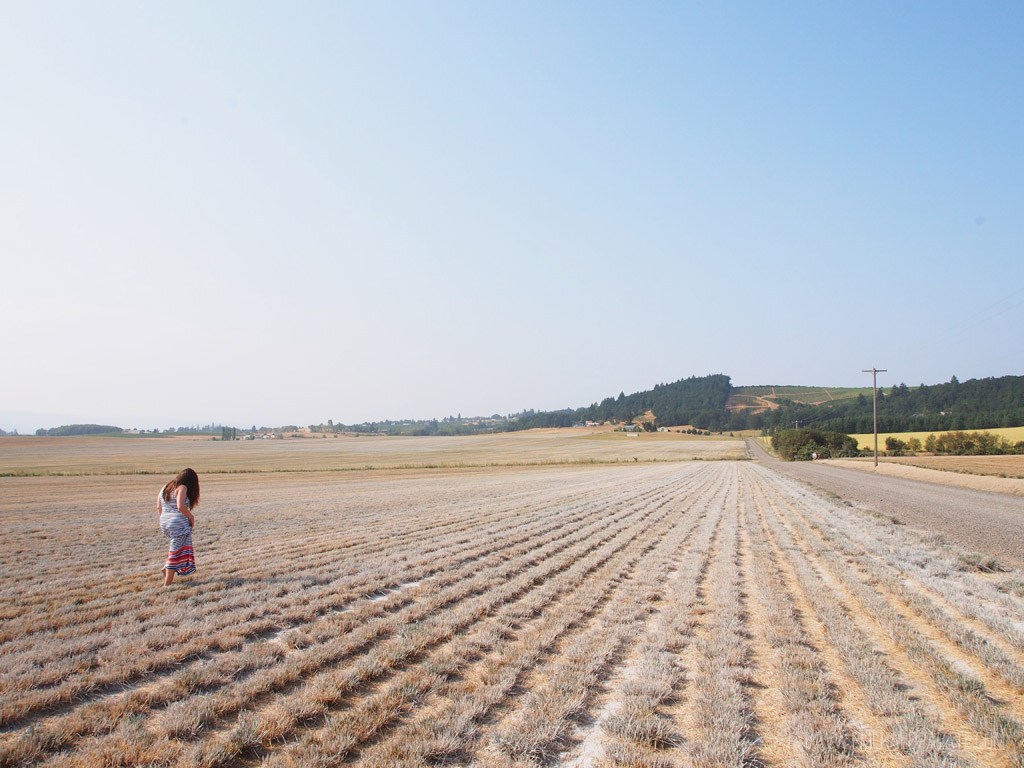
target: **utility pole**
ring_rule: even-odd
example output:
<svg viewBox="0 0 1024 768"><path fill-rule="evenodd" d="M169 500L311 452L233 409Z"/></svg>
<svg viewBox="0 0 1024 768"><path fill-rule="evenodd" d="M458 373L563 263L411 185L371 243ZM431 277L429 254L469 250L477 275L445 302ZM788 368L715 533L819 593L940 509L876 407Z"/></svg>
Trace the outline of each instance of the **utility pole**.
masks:
<svg viewBox="0 0 1024 768"><path fill-rule="evenodd" d="M874 466L878 467L878 430L877 407L877 372L887 372L887 369L879 369L873 368L871 369L862 369L862 372L871 372L873 375L873 402L874 424Z"/></svg>

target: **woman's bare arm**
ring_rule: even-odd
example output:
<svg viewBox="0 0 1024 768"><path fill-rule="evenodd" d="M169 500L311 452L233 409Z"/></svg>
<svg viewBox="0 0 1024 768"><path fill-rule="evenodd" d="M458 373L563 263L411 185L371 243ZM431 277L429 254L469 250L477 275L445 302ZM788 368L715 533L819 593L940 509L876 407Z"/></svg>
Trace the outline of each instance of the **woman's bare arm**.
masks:
<svg viewBox="0 0 1024 768"><path fill-rule="evenodd" d="M175 495L176 505L179 511L188 518L192 527L195 525L195 519L188 507L187 500L187 492L184 486L178 486L175 490Z"/></svg>

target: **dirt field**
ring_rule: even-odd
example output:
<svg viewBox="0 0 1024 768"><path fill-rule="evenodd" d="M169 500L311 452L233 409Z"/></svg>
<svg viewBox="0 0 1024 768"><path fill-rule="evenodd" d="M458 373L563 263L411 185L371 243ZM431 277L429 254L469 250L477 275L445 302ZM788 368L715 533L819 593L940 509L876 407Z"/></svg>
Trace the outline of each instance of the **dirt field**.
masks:
<svg viewBox="0 0 1024 768"><path fill-rule="evenodd" d="M830 459L819 462L831 466L842 467L875 474L921 481L936 485L966 488L992 493L1010 494L1024 497L1024 479L1015 476L987 474L952 470L948 467L940 468L929 462L920 465L914 460L906 462L898 461L893 457L881 459L877 468L871 459ZM970 466L974 462L962 462ZM1004 457L1020 459L1020 457Z"/></svg>
<svg viewBox="0 0 1024 768"><path fill-rule="evenodd" d="M1024 498L1014 493L1021 480L963 475L883 463L875 470L871 461L837 459L813 462L782 462L767 454L757 440L749 440L748 445L756 459L776 471L799 481L837 501L878 517L915 528L922 533L995 559L1012 567L1024 567ZM1000 492L995 493L987 486L1000 485ZM969 488L968 483L987 487Z"/></svg>
<svg viewBox="0 0 1024 768"><path fill-rule="evenodd" d="M6 534L0 564L7 577L0 588L0 765L399 766L672 766L1021 766L1024 760L1024 573L983 573L957 550L817 494L804 485L751 461L398 471L206 475L195 535L199 573L166 589L157 586L165 548L156 526L156 479L148 476L0 477L0 521Z"/></svg>
<svg viewBox="0 0 1024 768"><path fill-rule="evenodd" d="M998 455L994 456L919 456L885 457L884 462L889 463L900 464L942 471L995 477L1024 479L1024 455Z"/></svg>
<svg viewBox="0 0 1024 768"><path fill-rule="evenodd" d="M551 429L517 433L456 437L421 437L349 436L279 440L215 441L208 438L0 437L0 476L22 474L174 474L188 464L202 474L232 472L335 471L405 468L436 468L554 464L639 462L742 458L747 454L742 439L699 437L669 433L645 433L634 435L577 429Z"/></svg>

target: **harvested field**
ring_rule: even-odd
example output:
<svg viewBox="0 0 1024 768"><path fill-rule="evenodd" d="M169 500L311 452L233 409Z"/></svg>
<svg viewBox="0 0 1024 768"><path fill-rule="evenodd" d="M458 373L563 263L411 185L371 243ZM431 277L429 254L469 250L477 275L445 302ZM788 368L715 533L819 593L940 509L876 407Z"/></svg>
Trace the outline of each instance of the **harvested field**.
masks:
<svg viewBox="0 0 1024 768"><path fill-rule="evenodd" d="M876 469L870 460L831 459L814 462L783 462L769 455L757 440L748 440L748 446L757 460L776 471L804 483L835 500L885 520L915 528L927 535L933 535L937 545L944 542L956 547L980 553L1013 567L1024 567L1024 480L976 476L930 470L881 462Z"/></svg>
<svg viewBox="0 0 1024 768"><path fill-rule="evenodd" d="M1024 573L984 573L929 538L833 501L757 463L719 461L405 472L228 474L205 477L195 533L199 575L157 588L165 548L156 528L154 478L128 476L0 478L0 520L7 534L0 562L8 576L0 591L0 765L367 766L754 766L1024 766Z"/></svg>
<svg viewBox="0 0 1024 768"><path fill-rule="evenodd" d="M988 493L1004 494L1024 497L1024 478L1013 477L1006 473L999 475L957 471L946 471L933 467L925 467L912 462L899 462L886 458L880 458L877 468L869 457L855 459L828 459L815 462L832 467L840 467L880 476L905 479L927 483L932 486L944 486L971 489ZM1015 516L1024 520L1024 506L1019 505ZM1024 549L1019 550L1024 555Z"/></svg>
<svg viewBox="0 0 1024 768"><path fill-rule="evenodd" d="M937 436L952 430L937 430L933 432L924 431L895 433L880 432L878 436L880 447L884 447L885 438L893 437L906 441L912 438L916 438L923 444L930 434ZM989 433L1004 438L1013 444L1024 439L1024 427L1008 427L976 430L985 433ZM850 435L857 440L860 449L872 449L874 445L874 433Z"/></svg>
<svg viewBox="0 0 1024 768"><path fill-rule="evenodd" d="M1024 478L1024 455L997 455L993 456L921 456L887 457L883 459L886 463L902 464L943 471L1006 478Z"/></svg>
<svg viewBox="0 0 1024 768"><path fill-rule="evenodd" d="M746 386L734 388L725 407L731 410L749 410L753 413L759 413L780 408L780 401L790 401L812 405L819 405L844 399L854 398L860 395L871 395L871 388L833 388L778 386Z"/></svg>
<svg viewBox="0 0 1024 768"><path fill-rule="evenodd" d="M747 456L742 439L699 437L670 433L625 434L575 429L553 429L514 433L452 437L331 436L280 440L222 441L192 437L151 438L143 437L0 437L0 476L70 474L176 474L184 465L192 466L200 473L324 471L352 471L406 468L442 468L671 461L698 459L738 459Z"/></svg>

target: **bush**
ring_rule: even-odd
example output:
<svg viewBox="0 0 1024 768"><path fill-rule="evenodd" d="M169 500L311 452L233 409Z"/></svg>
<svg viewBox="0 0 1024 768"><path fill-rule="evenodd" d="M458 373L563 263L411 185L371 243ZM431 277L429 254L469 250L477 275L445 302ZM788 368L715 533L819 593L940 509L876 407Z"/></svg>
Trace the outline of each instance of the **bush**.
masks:
<svg viewBox="0 0 1024 768"><path fill-rule="evenodd" d="M826 432L809 428L783 430L772 437L772 445L781 459L788 461L797 460L812 460L813 454L818 453L818 458L834 458L856 456L858 452L857 441L848 435L837 432Z"/></svg>
<svg viewBox="0 0 1024 768"><path fill-rule="evenodd" d="M896 456L902 455L908 449L908 444L900 439L890 436L885 439L885 449L888 454Z"/></svg>
<svg viewBox="0 0 1024 768"><path fill-rule="evenodd" d="M1016 447L1003 437L987 432L948 432L940 435L934 440L933 452L955 455L994 455L1016 453ZM929 436L926 446L930 443L933 436Z"/></svg>

